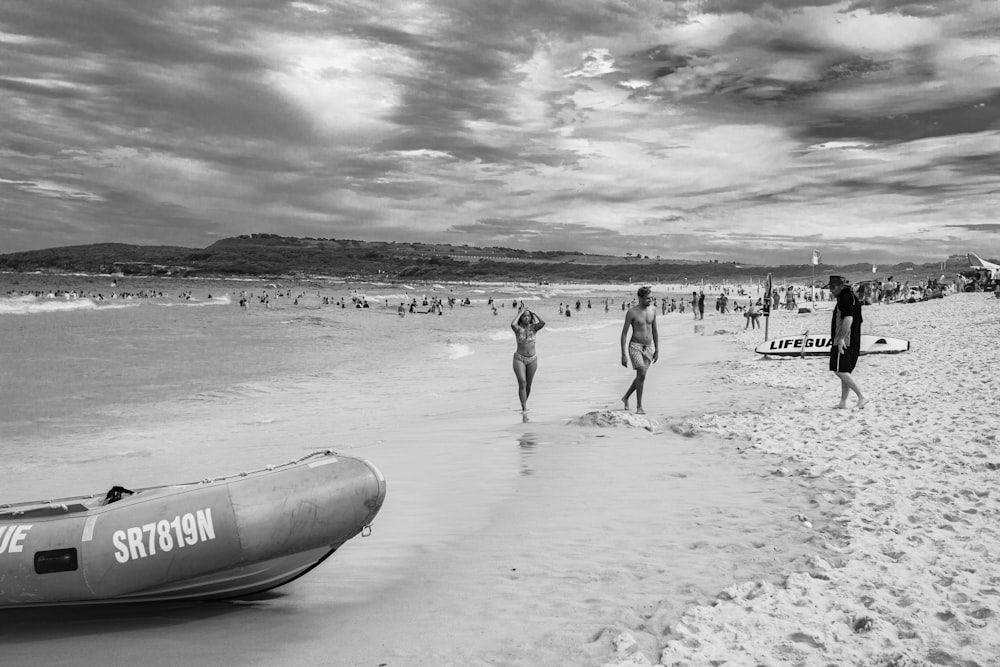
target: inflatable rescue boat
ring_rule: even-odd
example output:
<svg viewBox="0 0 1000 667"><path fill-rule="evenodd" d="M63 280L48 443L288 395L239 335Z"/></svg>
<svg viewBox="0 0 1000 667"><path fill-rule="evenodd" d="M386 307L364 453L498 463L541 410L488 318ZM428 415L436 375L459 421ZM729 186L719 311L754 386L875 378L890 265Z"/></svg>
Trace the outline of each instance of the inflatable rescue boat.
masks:
<svg viewBox="0 0 1000 667"><path fill-rule="evenodd" d="M278 587L308 572L359 532L367 533L385 498L386 482L381 473L367 461L324 450L280 466L192 483L130 490L117 486L100 495L0 505L0 607L156 601L239 597Z"/></svg>

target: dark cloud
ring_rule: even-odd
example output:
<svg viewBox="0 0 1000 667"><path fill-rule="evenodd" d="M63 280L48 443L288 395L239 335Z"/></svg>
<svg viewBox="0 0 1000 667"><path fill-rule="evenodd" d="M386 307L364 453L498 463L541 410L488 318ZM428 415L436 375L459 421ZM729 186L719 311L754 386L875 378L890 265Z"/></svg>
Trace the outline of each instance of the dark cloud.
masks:
<svg viewBox="0 0 1000 667"><path fill-rule="evenodd" d="M656 94L669 101L683 101L713 105L727 103L736 106L746 103L771 107L776 103L791 103L855 84L876 73L888 69L889 64L845 49L824 44L786 28L774 29L774 34L762 37L759 32L747 29L737 31L713 52L702 49L688 53L679 53L667 46L661 46L629 56L625 62L627 73L616 75L620 78L640 77L654 81L653 88L637 95ZM784 77L773 71L777 60L794 61L802 65L792 77Z"/></svg>
<svg viewBox="0 0 1000 667"><path fill-rule="evenodd" d="M787 12L799 10L808 7L819 7L834 6L839 4L839 0L703 0L697 8L702 12L708 14L737 14L741 13L757 15L762 15L766 17L777 17Z"/></svg>
<svg viewBox="0 0 1000 667"><path fill-rule="evenodd" d="M754 23L733 31L722 44L710 51L702 48L688 52L666 45L635 53L623 60L627 72L614 75L620 78L645 77L653 82L651 88L636 93L636 97L654 95L670 103L702 106L716 113L767 114L752 116L757 121L781 123L810 141L854 139L895 142L991 130L997 127L996 105L1000 99L993 86L981 89L978 95L967 90L951 99L920 94L920 89L941 90L946 72L942 70L937 49L927 45L911 46L895 54L872 55L860 49L853 50L799 31L791 24L762 25ZM973 77L977 68L995 73L995 64L986 56L966 58L961 65ZM850 112L830 110L830 95L858 100ZM795 63L786 76L777 63ZM771 116L777 108L781 115Z"/></svg>
<svg viewBox="0 0 1000 667"><path fill-rule="evenodd" d="M1000 224L994 223L967 223L963 224L949 224L944 227L958 229L965 231L993 233L1000 232Z"/></svg>
<svg viewBox="0 0 1000 667"><path fill-rule="evenodd" d="M466 19L458 25L464 28L494 35L494 39L501 39L502 31L498 33L494 28L501 26L513 28L517 31L530 32L550 38L575 40L581 37L615 37L644 23L675 20L686 15L685 11L672 3L659 0L537 0L529 3L519 4L503 0L452 0L450 5Z"/></svg>
<svg viewBox="0 0 1000 667"><path fill-rule="evenodd" d="M669 249L663 252L664 257L698 257L749 264L772 265L790 264L805 265L809 263L813 249L822 248L824 264L844 264L867 261L877 264L900 261L899 248L901 241L898 235L887 234L861 235L844 234L834 238L818 235L737 233L727 235L723 238L712 238L708 245L705 238L715 230L707 229L702 233L674 234L669 237ZM928 237L907 239L907 250L913 254L905 259L916 257L941 257L968 252L968 243L958 238L943 239Z"/></svg>
<svg viewBox="0 0 1000 667"><path fill-rule="evenodd" d="M888 175L878 179L845 178L835 179L827 184L827 196L834 198L852 194L860 196L875 194L884 195L898 195L933 198L955 195L963 192L967 189L965 185L957 182L922 182L907 179L904 173Z"/></svg>
<svg viewBox="0 0 1000 667"><path fill-rule="evenodd" d="M246 25L241 15L250 8L230 12L224 5L203 4L193 13L190 7L179 3L140 0L124 3L113 0L89 0L85 3L66 3L55 0L13 1L4 5L2 22L7 32L38 39L38 43L18 44L16 48L26 54L61 59L64 66L93 60L99 62L121 61L157 65L168 63L215 67L238 73L260 70L260 58L225 43L234 37L234 26Z"/></svg>
<svg viewBox="0 0 1000 667"><path fill-rule="evenodd" d="M610 184L604 187L596 187L584 189L569 189L556 192L549 192L546 198L548 202L558 207L561 204L570 203L585 204L589 203L596 204L602 203L611 204L627 204L636 203L646 199L659 199L657 195L642 187L625 184Z"/></svg>
<svg viewBox="0 0 1000 667"><path fill-rule="evenodd" d="M618 235L610 230L579 223L563 222L553 223L525 217L519 218L480 218L473 223L452 225L450 231L456 233L484 233L503 235L538 235L559 236L567 233L596 236L605 236L610 233Z"/></svg>
<svg viewBox="0 0 1000 667"><path fill-rule="evenodd" d="M496 240L496 244L503 246L527 247L538 250L561 250L591 252L596 248L608 249L625 247L629 240L616 231L589 224L566 222L552 222L523 217L521 218L481 218L472 223L452 225L447 232L452 235L466 235L474 237L488 237Z"/></svg>
<svg viewBox="0 0 1000 667"><path fill-rule="evenodd" d="M39 239L33 247L49 247L82 244L126 238L135 243L184 245L205 238L206 220L198 213L179 205L159 202L135 192L105 191L101 201L52 202L44 208L39 206L38 197L28 194L10 194L0 183L0 195L5 204L4 222L6 227L30 229L32 236ZM147 223L151 218L157 220L159 227L152 227ZM52 215L52 208L62 213L64 217ZM109 237L105 230L114 229L114 235Z"/></svg>
<svg viewBox="0 0 1000 667"><path fill-rule="evenodd" d="M1000 153L992 152L975 152L962 155L950 156L941 160L940 164L956 172L957 176L968 178L975 178L991 174L1000 174Z"/></svg>
<svg viewBox="0 0 1000 667"><path fill-rule="evenodd" d="M628 76L653 80L668 76L689 65L694 55L677 52L672 46L661 44L629 55L620 59L619 65L626 70Z"/></svg>
<svg viewBox="0 0 1000 667"><path fill-rule="evenodd" d="M136 72L125 74L121 79L130 81L128 87L122 87L117 101L134 112L119 114L132 128L151 125L160 131L182 137L191 132L196 143L203 134L222 137L229 136L251 139L265 137L273 141L290 142L307 145L316 138L311 120L299 109L278 93L256 81L239 79L226 72L211 70L203 72L179 72L166 80ZM105 103L95 108L78 109L81 115L91 113L104 117L107 111Z"/></svg>
<svg viewBox="0 0 1000 667"><path fill-rule="evenodd" d="M864 55L841 51L835 51L832 53L828 52L824 69L819 78L820 83L827 86L859 80L878 72L887 70L891 67L887 62Z"/></svg>
<svg viewBox="0 0 1000 667"><path fill-rule="evenodd" d="M811 123L803 130L806 138L818 141L856 139L884 142L903 142L929 138L988 131L1000 128L1000 93L988 93L975 100L958 102L923 111L894 114L881 114L876 116L860 115L855 116L843 115Z"/></svg>
<svg viewBox="0 0 1000 667"><path fill-rule="evenodd" d="M713 230L703 233L676 232L671 225L682 220L682 216L667 216L661 219L650 219L620 231L590 223L554 222L529 218L483 218L472 224L451 226L450 233L496 238L501 245L512 245L540 250L569 250L600 254L623 255L630 252L655 257L689 257L694 254L700 259L716 259L720 257L746 256L746 245L735 255L730 255L727 250L715 252L720 237L724 246L728 247L727 235L720 235ZM740 248L740 244L733 244L734 249Z"/></svg>
<svg viewBox="0 0 1000 667"><path fill-rule="evenodd" d="M933 3L916 0L855 0L848 5L845 12L851 12L862 10L877 14L896 14L917 17L935 17L946 16L966 11L970 4L967 0L937 0Z"/></svg>
<svg viewBox="0 0 1000 667"><path fill-rule="evenodd" d="M81 4L40 1L16 2L0 11L0 23L6 31L30 38L26 43L0 43L6 77L0 85L31 109L33 122L43 119L53 131L74 137L73 144L134 145L145 137L166 135L177 141L189 138L198 143L204 135L272 138L284 142L308 143L312 138L311 125L299 110L261 81L266 68L262 58L243 49L234 33L232 17L223 7L206 6L195 16L174 3L122 3L98 0Z"/></svg>

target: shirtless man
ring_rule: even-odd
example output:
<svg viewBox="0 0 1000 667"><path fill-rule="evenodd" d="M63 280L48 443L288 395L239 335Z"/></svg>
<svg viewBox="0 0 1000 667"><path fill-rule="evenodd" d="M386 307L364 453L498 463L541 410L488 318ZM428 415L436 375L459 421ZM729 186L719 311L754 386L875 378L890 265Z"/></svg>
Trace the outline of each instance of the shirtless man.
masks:
<svg viewBox="0 0 1000 667"><path fill-rule="evenodd" d="M644 414L642 405L643 387L648 368L658 360L659 349L655 307L652 307L651 288L644 286L637 291L639 303L627 311L621 336L622 366L628 368L628 359L631 359L636 376L622 400L625 410L629 409L628 401L635 392L637 403L637 413ZM631 338L627 343L626 339L630 326L632 330Z"/></svg>

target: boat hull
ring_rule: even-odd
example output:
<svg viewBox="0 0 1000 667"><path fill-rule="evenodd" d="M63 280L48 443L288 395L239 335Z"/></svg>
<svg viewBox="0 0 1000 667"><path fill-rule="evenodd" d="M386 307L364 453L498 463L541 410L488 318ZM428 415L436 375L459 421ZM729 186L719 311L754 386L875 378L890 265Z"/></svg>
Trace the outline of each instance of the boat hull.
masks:
<svg viewBox="0 0 1000 667"><path fill-rule="evenodd" d="M108 505L87 497L47 503L21 503L0 510L0 607L60 604L221 598L247 595L279 586L307 572L370 524L385 500L385 479L376 468L364 460L322 452L276 468L192 484L144 489Z"/></svg>

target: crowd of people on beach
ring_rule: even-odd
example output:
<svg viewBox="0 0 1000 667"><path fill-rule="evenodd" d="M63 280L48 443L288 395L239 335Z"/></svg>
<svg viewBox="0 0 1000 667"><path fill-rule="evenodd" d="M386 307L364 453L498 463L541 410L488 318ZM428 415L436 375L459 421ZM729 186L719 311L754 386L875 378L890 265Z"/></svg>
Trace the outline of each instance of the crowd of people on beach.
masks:
<svg viewBox="0 0 1000 667"><path fill-rule="evenodd" d="M695 320L704 320L706 294L715 295L715 310L717 314L741 313L750 327L754 326L766 304L769 312L781 310L796 311L804 304L833 300L833 296L828 289L797 285L775 286L770 296L759 295L761 289L738 284L704 284L687 298L665 297L653 300L662 315L691 313ZM944 276L926 281L899 281L890 276L884 280L861 281L856 285L854 291L864 304L906 302L936 298L951 292L981 290L994 291L1000 284L958 275L947 281ZM316 296L322 305L342 308L371 309L380 301L383 308L395 307L400 316L416 313L441 315L457 306L475 306L469 297L459 298L453 294L412 296L408 294L398 304L391 304L388 298L373 299L356 289L351 294L342 296L323 296L317 291ZM159 299L171 297L161 290L149 289L104 291L91 289L7 289L6 298L90 299L98 302L117 299ZM276 303L300 304L308 296L305 291L274 286L270 289L232 291L233 300L242 310L250 310L253 304L268 310ZM595 308L595 299L591 297L558 304L558 315L566 317ZM597 304L606 314L614 304L624 312L638 302L635 298L618 300L612 297L603 297ZM507 303L489 296L485 304L495 316ZM182 290L175 297L185 300L196 300L193 290ZM519 307L516 299L512 306Z"/></svg>

